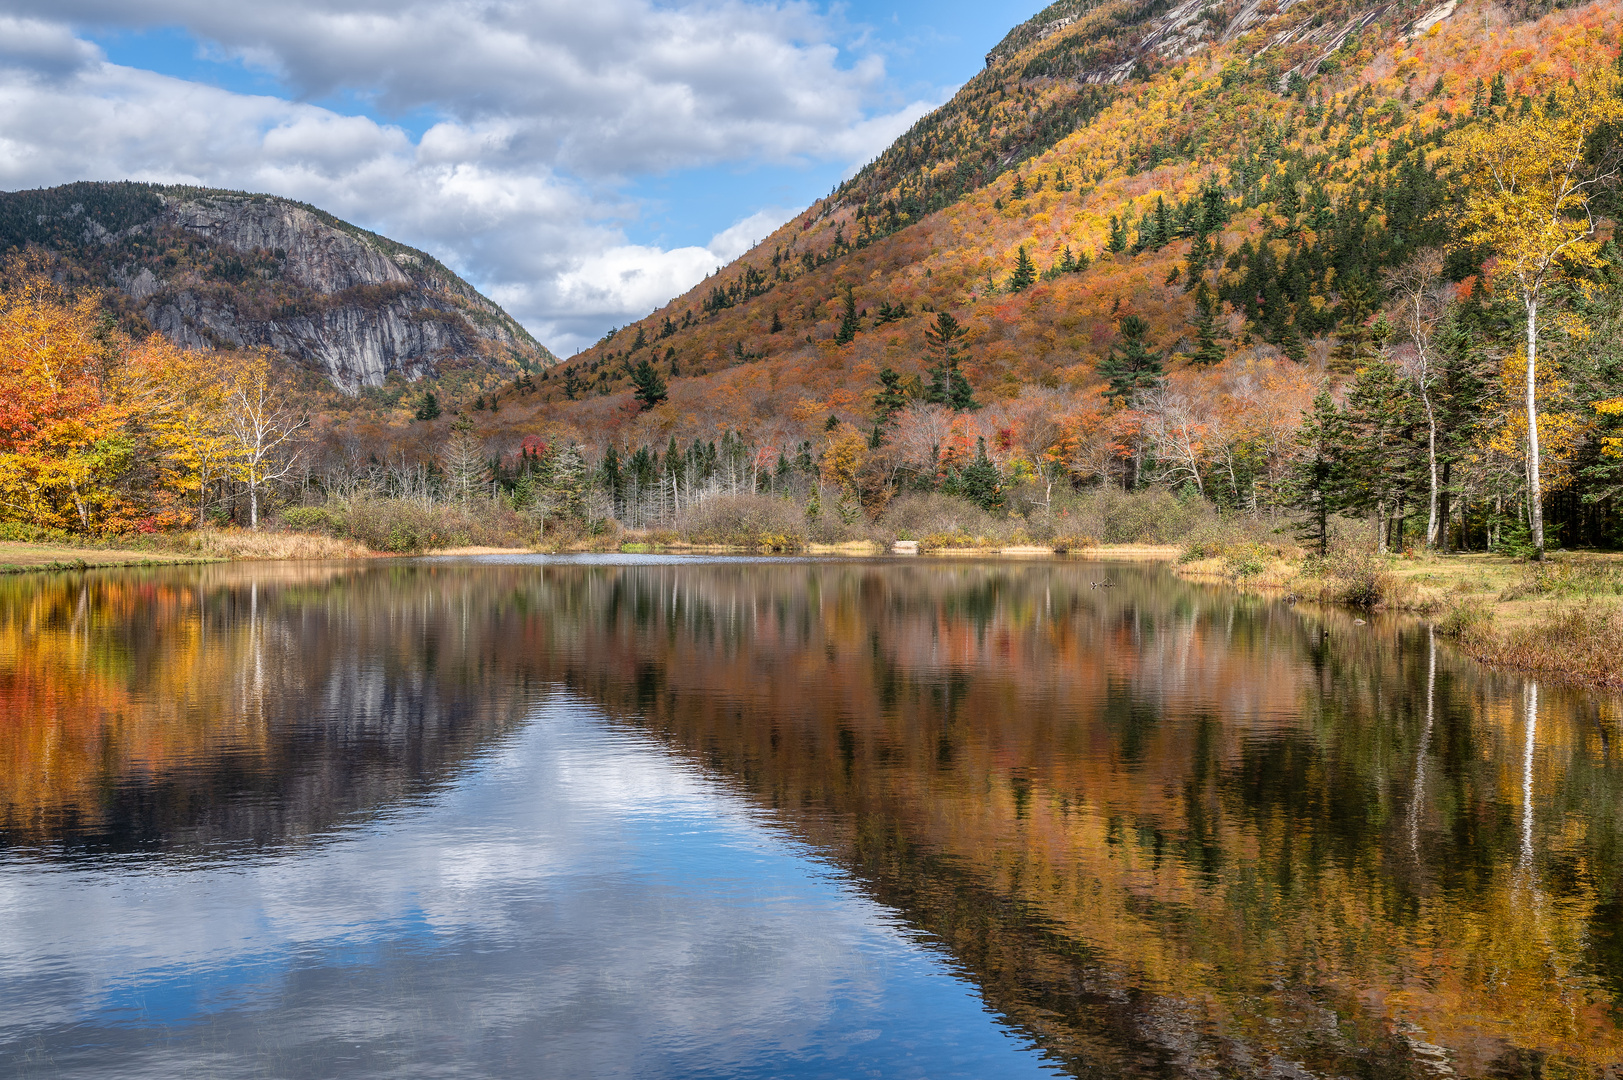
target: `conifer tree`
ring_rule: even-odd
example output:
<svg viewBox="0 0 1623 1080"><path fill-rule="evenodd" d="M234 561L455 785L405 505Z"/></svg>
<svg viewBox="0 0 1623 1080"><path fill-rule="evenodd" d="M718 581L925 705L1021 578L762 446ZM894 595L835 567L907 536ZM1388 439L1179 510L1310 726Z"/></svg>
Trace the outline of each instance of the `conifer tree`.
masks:
<svg viewBox="0 0 1623 1080"><path fill-rule="evenodd" d="M1341 508L1346 477L1348 440L1345 419L1335 404L1328 389L1321 389L1314 399L1312 411L1305 417L1296 437L1296 442L1301 451L1290 476L1289 496L1291 505L1303 514L1298 530L1298 537L1304 545L1316 548L1321 557L1328 555L1329 517Z"/></svg>
<svg viewBox="0 0 1623 1080"><path fill-rule="evenodd" d="M1031 286L1036 280L1036 269L1023 244L1018 250L1017 263L1009 278L1007 288L1009 293L1018 293Z"/></svg>
<svg viewBox="0 0 1623 1080"><path fill-rule="evenodd" d="M947 483L942 486L946 492L970 500L989 513L994 513L1002 509L1004 501L1001 474L987 454L984 436L978 438L976 455L962 471L950 476Z"/></svg>
<svg viewBox="0 0 1623 1080"><path fill-rule="evenodd" d="M852 285L848 284L844 286L844 313L840 327L835 338L836 343L842 345L851 343L860 327L859 319Z"/></svg>
<svg viewBox="0 0 1623 1080"><path fill-rule="evenodd" d="M415 414L416 419L422 421L432 421L441 415L441 408L433 391L426 391Z"/></svg>
<svg viewBox="0 0 1623 1080"><path fill-rule="evenodd" d="M1217 322L1218 302L1202 279L1195 291L1195 303L1197 318L1195 326L1196 336L1196 347L1190 358L1196 364L1209 365L1221 362L1225 357L1225 353L1219 341Z"/></svg>
<svg viewBox="0 0 1623 1080"><path fill-rule="evenodd" d="M1128 245L1125 225L1115 214L1110 217L1110 232L1106 247L1109 252L1118 254L1126 250Z"/></svg>
<svg viewBox="0 0 1623 1080"><path fill-rule="evenodd" d="M667 399L667 387L665 381L646 356L636 366L632 372L632 380L634 388L634 397L639 403L641 412L651 409Z"/></svg>
<svg viewBox="0 0 1623 1080"><path fill-rule="evenodd" d="M958 344L966 331L949 312L940 311L936 323L925 330L926 344L936 356L937 363L929 369L931 380L927 388L926 399L931 403L948 405L956 411L972 410L978 407L968 382L959 369Z"/></svg>
<svg viewBox="0 0 1623 1080"><path fill-rule="evenodd" d="M1010 193L1012 199L1022 199L1026 197L1027 191L1023 177L1017 173Z"/></svg>
<svg viewBox="0 0 1623 1080"><path fill-rule="evenodd" d="M1147 321L1134 313L1120 319L1118 340L1100 366L1098 371L1109 383L1103 395L1108 399L1131 407L1141 392L1153 389L1162 381L1162 353L1149 349L1146 337L1149 328Z"/></svg>
<svg viewBox="0 0 1623 1080"><path fill-rule="evenodd" d="M901 387L901 378L899 374L887 366L879 372L880 389L875 398L874 416L876 424L876 431L880 431L890 423L895 413L906 406L907 398Z"/></svg>

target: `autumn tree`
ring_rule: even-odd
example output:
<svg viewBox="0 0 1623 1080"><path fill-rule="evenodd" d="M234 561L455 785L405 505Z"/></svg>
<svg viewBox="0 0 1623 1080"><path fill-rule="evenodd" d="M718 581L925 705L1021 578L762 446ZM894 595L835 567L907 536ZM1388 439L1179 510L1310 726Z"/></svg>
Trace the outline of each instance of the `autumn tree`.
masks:
<svg viewBox="0 0 1623 1080"><path fill-rule="evenodd" d="M131 352L127 367L129 383L154 440L178 487L193 494L198 527L206 525L210 491L230 474L237 447L228 424L228 388L218 354L208 351L183 349L156 333Z"/></svg>
<svg viewBox="0 0 1623 1080"><path fill-rule="evenodd" d="M0 292L0 516L91 533L118 524L122 508L116 484L131 466L133 448L122 426L126 411L110 397L104 376L115 360L101 327L98 298L89 294L69 296L39 269L15 261L6 268L6 285Z"/></svg>
<svg viewBox="0 0 1623 1080"><path fill-rule="evenodd" d="M1553 285L1572 270L1598 265L1600 247L1592 201L1601 187L1616 178L1619 148L1615 140L1597 149L1594 135L1623 121L1623 99L1619 99L1616 72L1598 68L1571 82L1555 84L1546 97L1528 98L1526 109L1452 133L1448 140L1457 167L1468 188L1461 214L1462 243L1488 248L1496 256L1495 277L1516 294L1525 315L1524 365L1529 519L1534 558L1541 559L1545 551L1539 420L1536 392L1540 311Z"/></svg>

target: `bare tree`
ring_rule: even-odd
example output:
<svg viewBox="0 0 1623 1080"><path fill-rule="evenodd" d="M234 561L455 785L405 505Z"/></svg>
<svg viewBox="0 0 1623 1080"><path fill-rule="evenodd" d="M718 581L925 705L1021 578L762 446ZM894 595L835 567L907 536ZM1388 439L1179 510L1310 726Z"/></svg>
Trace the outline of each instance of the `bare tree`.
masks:
<svg viewBox="0 0 1623 1080"><path fill-rule="evenodd" d="M1438 373L1433 339L1447 306L1443 292L1443 256L1437 249L1424 249L1402 266L1385 272L1385 281L1396 302L1396 321L1409 340L1412 350L1399 350L1394 357L1404 373L1417 387L1427 420L1428 432L1429 503L1426 547L1435 548L1438 543L1439 474L1437 448L1437 420L1433 389Z"/></svg>
<svg viewBox="0 0 1623 1080"><path fill-rule="evenodd" d="M443 449L441 457L450 493L461 502L467 503L476 491L482 490L488 477L489 468L480 444L473 434L471 421L463 417L453 425L451 437Z"/></svg>
<svg viewBox="0 0 1623 1080"><path fill-rule="evenodd" d="M1200 470L1205 452L1204 443L1209 427L1189 396L1163 385L1145 395L1140 411L1146 416L1145 435L1158 449L1163 468L1163 477L1170 485L1182 480L1192 481L1202 498L1206 496Z"/></svg>
<svg viewBox="0 0 1623 1080"><path fill-rule="evenodd" d="M221 365L226 388L226 429L233 445L236 474L248 485L250 500L250 528L258 528L260 494L266 485L296 473L304 449L300 434L307 425L307 417L297 408L273 375L269 353L261 350L222 354Z"/></svg>

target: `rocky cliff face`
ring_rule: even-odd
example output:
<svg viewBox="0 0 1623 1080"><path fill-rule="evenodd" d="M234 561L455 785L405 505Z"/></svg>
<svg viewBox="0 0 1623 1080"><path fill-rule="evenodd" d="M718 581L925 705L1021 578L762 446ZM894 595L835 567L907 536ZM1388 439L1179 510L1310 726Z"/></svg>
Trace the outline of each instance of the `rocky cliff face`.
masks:
<svg viewBox="0 0 1623 1080"><path fill-rule="evenodd" d="M507 314L428 255L343 222L307 205L270 196L150 185L85 183L38 191L0 194L0 250L33 246L54 252L75 275L112 289L127 319L190 347L270 346L323 374L347 394L381 384L393 372L411 380L435 374L446 365L478 365L525 371L551 364L556 359Z"/></svg>

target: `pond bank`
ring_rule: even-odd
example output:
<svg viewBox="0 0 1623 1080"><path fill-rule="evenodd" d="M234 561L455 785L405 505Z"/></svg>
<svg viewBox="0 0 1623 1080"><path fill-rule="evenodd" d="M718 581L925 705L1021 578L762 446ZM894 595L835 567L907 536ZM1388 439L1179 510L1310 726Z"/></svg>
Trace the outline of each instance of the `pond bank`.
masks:
<svg viewBox="0 0 1623 1080"><path fill-rule="evenodd" d="M1590 686L1623 687L1623 555L1598 553L1553 553L1541 564L1489 553L1380 555L1346 552L1321 561L1265 552L1255 546L1181 561L1175 571L1188 580L1223 582L1306 602L1331 603L1424 616L1469 655L1485 663L1514 670L1555 675Z"/></svg>

